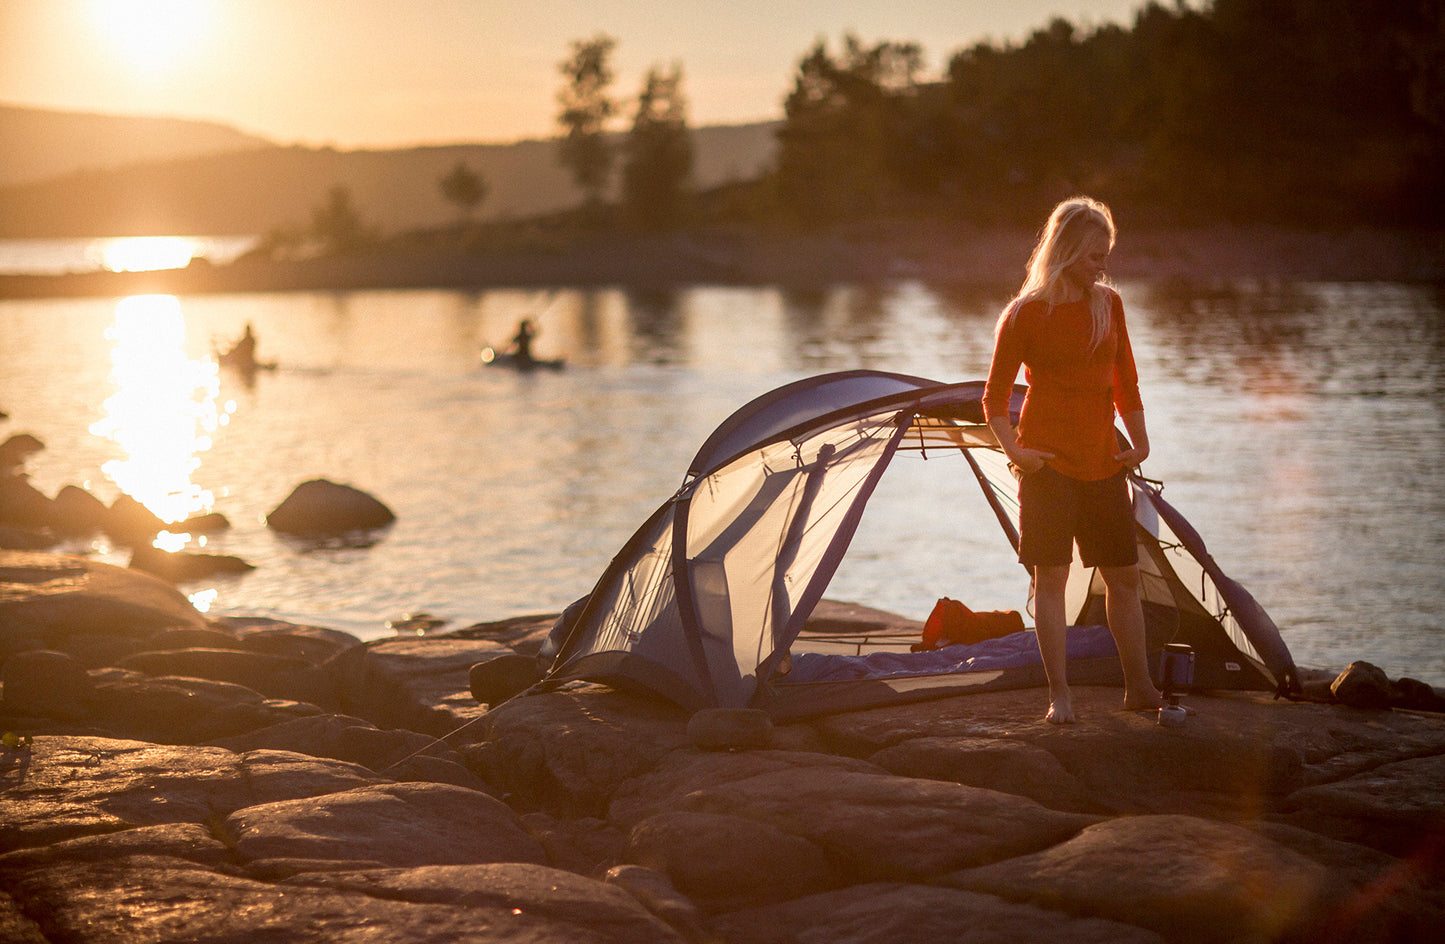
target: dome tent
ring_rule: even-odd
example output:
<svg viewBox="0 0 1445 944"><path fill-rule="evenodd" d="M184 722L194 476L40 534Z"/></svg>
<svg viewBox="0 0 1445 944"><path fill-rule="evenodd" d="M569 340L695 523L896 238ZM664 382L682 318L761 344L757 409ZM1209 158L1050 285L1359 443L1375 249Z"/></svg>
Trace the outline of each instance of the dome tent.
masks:
<svg viewBox="0 0 1445 944"><path fill-rule="evenodd" d="M540 690L583 679L655 691L685 708L760 707L784 717L965 691L1041 684L1041 667L1027 664L984 672L919 670L891 678L809 683L788 681L779 671L838 567L880 478L899 454L962 454L996 519L978 521L1017 547L1015 481L981 411L982 381L948 384L900 374L857 369L811 377L765 393L736 411L715 430L691 461L679 489L656 510L615 556L590 594L560 619L546 650L555 654ZM1160 485L1131 474L1148 644L1152 655L1169 642L1190 644L1196 652L1195 683L1200 688L1286 691L1296 686L1294 665L1275 625L1245 589L1222 573L1191 526L1162 497ZM1070 579L1070 622L1082 626L1103 622L1102 579L1075 560ZM1071 680L1081 683L1112 681L1119 669L1111 654L1071 666ZM1015 422L1026 388L1016 386L1009 406Z"/></svg>

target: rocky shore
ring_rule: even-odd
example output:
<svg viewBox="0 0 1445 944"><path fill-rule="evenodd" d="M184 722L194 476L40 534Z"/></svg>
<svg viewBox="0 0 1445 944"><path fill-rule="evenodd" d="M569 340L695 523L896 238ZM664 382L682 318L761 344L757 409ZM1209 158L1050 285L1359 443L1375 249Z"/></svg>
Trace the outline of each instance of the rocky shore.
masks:
<svg viewBox="0 0 1445 944"><path fill-rule="evenodd" d="M404 239L352 254L287 260L246 257L224 266L199 261L184 269L149 272L82 272L54 275L0 275L0 298L132 295L146 293L188 294L345 289L635 286L648 287L714 284L811 286L906 279L1015 288L1034 236L1032 231L908 222L852 226L812 233L703 230L661 235L606 233L560 241L543 237L482 249ZM1312 231L1263 226L1221 225L1195 228L1124 228L1110 266L1115 279L1154 279L1206 285L1221 280L1445 282L1445 233L1364 229Z"/></svg>
<svg viewBox="0 0 1445 944"><path fill-rule="evenodd" d="M775 724L745 713L688 713L652 698L585 683L485 704L475 694L473 666L534 659L555 615L524 616L443 633L362 641L334 630L255 619L206 619L172 585L145 573L45 552L0 552L0 939L9 942L351 941L790 942L1045 941L1055 942L1432 941L1445 909L1445 714L1246 695L1191 694L1186 724L1161 728L1151 715L1120 711L1118 689L1078 688L1080 724L1062 728L1043 723L1041 690L970 695ZM852 619L876 626L878 612L831 602L818 613L835 630Z"/></svg>

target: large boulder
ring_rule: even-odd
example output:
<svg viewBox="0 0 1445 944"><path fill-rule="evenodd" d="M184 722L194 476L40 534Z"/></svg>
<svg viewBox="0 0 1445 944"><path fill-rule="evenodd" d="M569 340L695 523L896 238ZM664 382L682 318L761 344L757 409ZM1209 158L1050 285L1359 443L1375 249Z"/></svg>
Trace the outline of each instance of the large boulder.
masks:
<svg viewBox="0 0 1445 944"><path fill-rule="evenodd" d="M536 659L512 651L490 657L471 666L468 677L470 692L479 703L491 706L499 704L529 688L541 679L541 673Z"/></svg>
<svg viewBox="0 0 1445 944"><path fill-rule="evenodd" d="M1383 670L1369 662L1355 661L1348 665L1331 684L1331 690L1336 700L1342 704L1357 708L1382 710L1391 707L1394 691L1391 681Z"/></svg>
<svg viewBox="0 0 1445 944"><path fill-rule="evenodd" d="M49 528L53 515L53 501L34 487L24 475L0 472L0 524L23 529Z"/></svg>
<svg viewBox="0 0 1445 944"><path fill-rule="evenodd" d="M303 536L331 535L382 528L394 522L395 514L378 499L354 487L321 479L303 482L267 516L266 523L276 531Z"/></svg>
<svg viewBox="0 0 1445 944"><path fill-rule="evenodd" d="M24 464L29 455L44 449L44 443L32 434L26 433L18 433L10 436L0 443L0 472L5 472L19 467Z"/></svg>
<svg viewBox="0 0 1445 944"><path fill-rule="evenodd" d="M151 575L79 557L29 552L0 551L0 657L29 649L51 649L71 652L91 666L105 664L91 660L90 653L102 653L106 662L136 648L140 641L168 628L206 628L206 619L175 587Z"/></svg>
<svg viewBox="0 0 1445 944"><path fill-rule="evenodd" d="M118 542L132 546L147 544L161 531L171 527L142 503L131 496L122 494L111 505L105 523L105 532Z"/></svg>
<svg viewBox="0 0 1445 944"><path fill-rule="evenodd" d="M56 494L52 509L52 526L56 532L68 535L79 535L102 531L109 523L110 511L103 501L85 489L74 485L66 485Z"/></svg>
<svg viewBox="0 0 1445 944"><path fill-rule="evenodd" d="M3 705L5 713L10 715L48 717L71 720L86 718L91 712L95 689L92 680L79 660L67 653L47 650L32 650L12 656L5 661L0 676L3 681Z"/></svg>

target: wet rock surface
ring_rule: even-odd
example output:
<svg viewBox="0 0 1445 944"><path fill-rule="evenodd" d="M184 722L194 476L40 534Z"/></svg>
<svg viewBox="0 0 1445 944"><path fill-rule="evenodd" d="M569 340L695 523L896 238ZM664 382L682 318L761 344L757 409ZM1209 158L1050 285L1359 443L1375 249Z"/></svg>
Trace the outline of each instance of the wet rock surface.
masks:
<svg viewBox="0 0 1445 944"><path fill-rule="evenodd" d="M1187 696L1194 713L1182 727L1159 727L1150 714L1121 711L1118 688L1076 688L1077 725L1044 724L1042 690L983 693L775 724L742 712L692 716L666 703L588 683L481 704L472 694L471 666L538 652L554 614L365 642L330 629L248 619L207 620L149 575L68 558L0 551L0 729L0 940L23 942L249 941L894 942L898 941L1431 941L1445 910L1445 717L1431 712L1230 694ZM859 608L828 604L818 614L832 628Z"/></svg>

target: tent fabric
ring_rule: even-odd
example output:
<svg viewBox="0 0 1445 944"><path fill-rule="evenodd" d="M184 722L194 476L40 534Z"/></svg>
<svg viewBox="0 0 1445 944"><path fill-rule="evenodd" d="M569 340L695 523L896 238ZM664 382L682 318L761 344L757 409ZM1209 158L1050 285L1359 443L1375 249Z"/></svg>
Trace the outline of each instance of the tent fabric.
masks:
<svg viewBox="0 0 1445 944"><path fill-rule="evenodd" d="M880 477L898 455L963 454L995 517L975 526L1000 528L1006 541L1017 544L1017 500L1013 475L981 413L982 381L946 384L901 374L856 369L799 380L754 399L724 421L699 449L678 488L628 540L555 641L557 653L542 687L583 679L646 688L688 708L758 706L776 698L771 678L833 578ZM1223 574L1182 516L1162 499L1158 486L1132 478L1150 648L1172 641L1188 641L1202 652L1195 669L1213 687L1275 689L1293 676L1293 664L1274 624L1243 588ZM1102 623L1102 581L1077 563L1070 581L1071 622L1082 625ZM792 685L788 697L793 713L806 710L797 693L808 686ZM1009 405L1015 422L1026 388L1017 386ZM1033 679L1033 671L999 678ZM856 702L857 692L832 701Z"/></svg>

